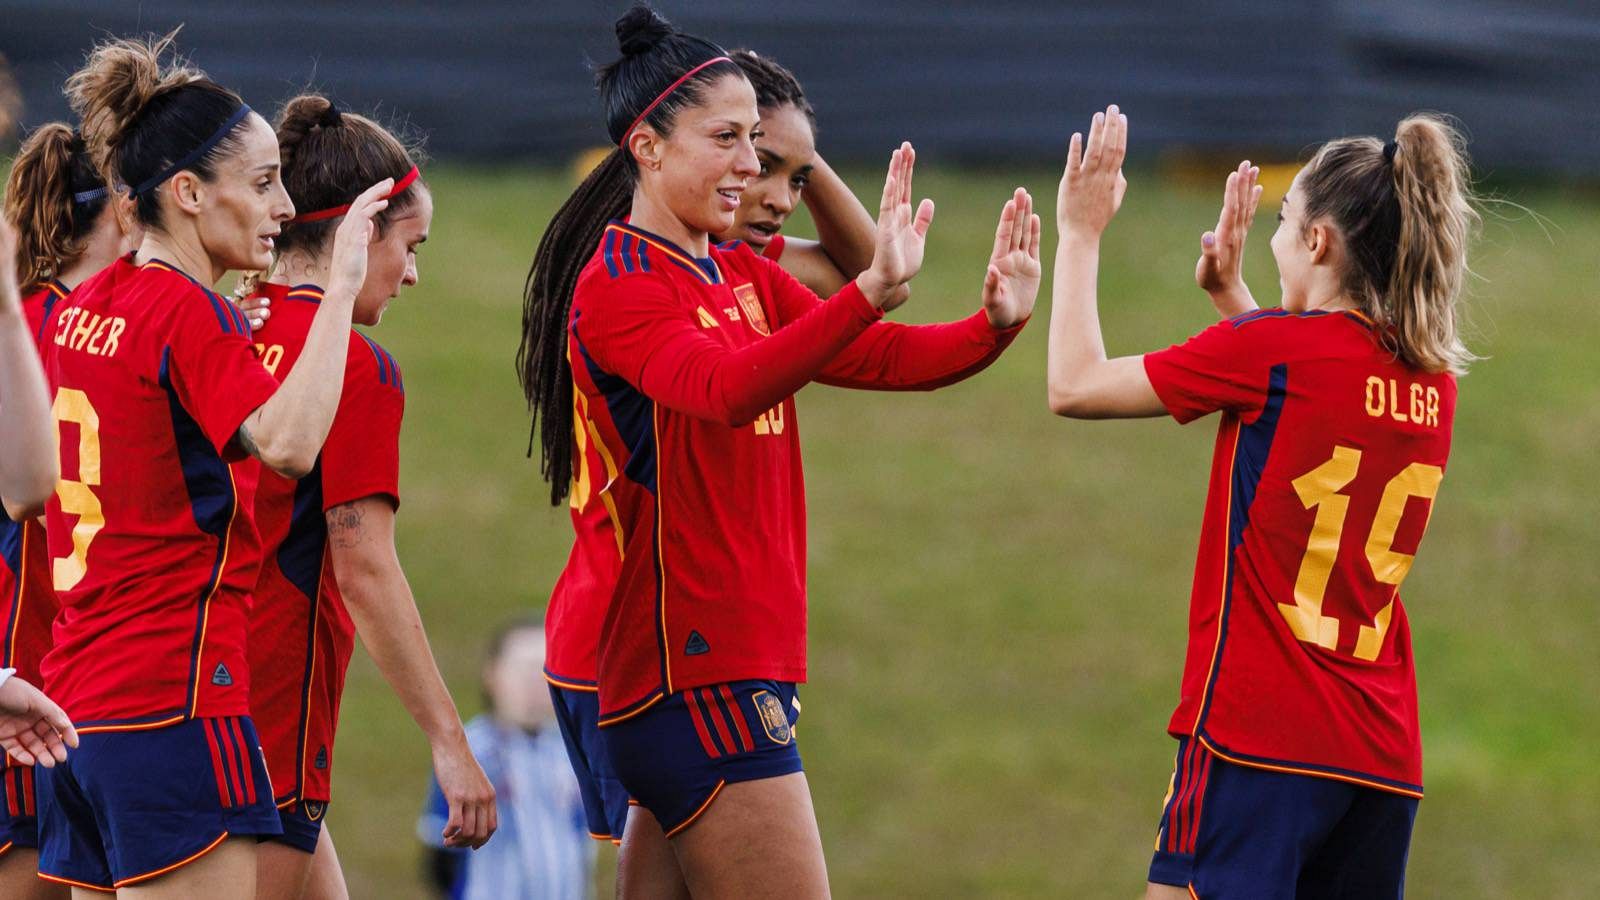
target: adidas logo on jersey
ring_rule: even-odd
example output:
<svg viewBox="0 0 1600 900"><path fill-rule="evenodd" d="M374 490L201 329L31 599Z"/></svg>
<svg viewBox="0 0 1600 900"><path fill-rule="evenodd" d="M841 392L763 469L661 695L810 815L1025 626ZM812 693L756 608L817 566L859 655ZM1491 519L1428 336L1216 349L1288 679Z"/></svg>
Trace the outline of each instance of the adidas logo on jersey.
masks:
<svg viewBox="0 0 1600 900"><path fill-rule="evenodd" d="M211 678L212 684L220 686L230 686L234 683L231 675L224 664L219 663L216 667Z"/></svg>
<svg viewBox="0 0 1600 900"><path fill-rule="evenodd" d="M701 655L710 652L709 644L705 640L697 631L691 631L685 646L684 655Z"/></svg>
<svg viewBox="0 0 1600 900"><path fill-rule="evenodd" d="M319 749L314 758L313 765L315 769L324 770L328 768L328 752L327 747L323 744Z"/></svg>

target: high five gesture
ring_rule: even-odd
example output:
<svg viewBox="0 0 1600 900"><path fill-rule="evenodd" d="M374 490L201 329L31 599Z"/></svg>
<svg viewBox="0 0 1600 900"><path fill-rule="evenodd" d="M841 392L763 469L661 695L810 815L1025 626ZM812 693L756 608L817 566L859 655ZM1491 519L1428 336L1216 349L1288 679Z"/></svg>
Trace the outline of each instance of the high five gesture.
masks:
<svg viewBox="0 0 1600 900"><path fill-rule="evenodd" d="M1041 223L1037 214L1033 213L1032 198L1026 190L1019 187L1005 205L997 228L994 247L986 273L983 290L983 305L991 326L998 329L1010 328L1026 320L1031 315L1041 280L1040 245Z"/></svg>
<svg viewBox="0 0 1600 900"><path fill-rule="evenodd" d="M911 279L921 269L927 236L934 213L933 200L923 198L913 214L911 202L915 151L908 141L894 151L886 178L875 235L875 252L871 266L855 279L861 291L874 306L883 307L898 287Z"/></svg>
<svg viewBox="0 0 1600 900"><path fill-rule="evenodd" d="M1215 230L1204 233L1201 238L1202 254L1196 265L1195 275L1198 286L1209 294L1220 315L1229 318L1255 309L1256 305L1242 278L1241 269L1246 236L1251 226L1263 189L1257 182L1260 169L1247 160L1240 163L1236 171L1230 173L1226 181L1223 204Z"/></svg>

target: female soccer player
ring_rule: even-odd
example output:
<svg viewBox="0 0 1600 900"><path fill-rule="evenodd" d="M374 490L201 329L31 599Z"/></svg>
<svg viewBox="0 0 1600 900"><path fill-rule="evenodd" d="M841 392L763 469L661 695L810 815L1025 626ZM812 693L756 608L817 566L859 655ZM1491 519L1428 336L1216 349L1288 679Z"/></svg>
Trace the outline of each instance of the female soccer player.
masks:
<svg viewBox="0 0 1600 900"><path fill-rule="evenodd" d="M755 146L761 172L747 182L731 229L719 236L722 240L742 240L819 295L831 295L869 266L874 252L875 223L850 190L815 151L814 113L794 75L775 62L746 49L729 53L750 82L756 96L762 134ZM576 544L550 599L547 673L585 801L591 836L620 843L628 808L627 797L600 747L595 692L602 619L615 587L621 552L604 503L591 492L584 492L586 502L572 504ZM780 230L802 196L810 209L821 240L786 239ZM895 308L909 296L909 285L901 285L883 308ZM258 314L248 302L244 307L252 316Z"/></svg>
<svg viewBox="0 0 1600 900"><path fill-rule="evenodd" d="M236 483L228 464L250 455L291 478L309 472L332 423L340 392L353 301L365 275L368 232L393 183L385 179L362 195L340 230L330 285L303 358L281 385L256 357L244 318L208 288L228 270L265 268L276 236L294 210L278 178L278 145L270 126L235 95L192 68L163 62L171 35L155 41L116 40L99 45L68 83L68 95L98 168L109 184L125 185L145 234L137 251L81 284L45 324L45 368L55 394L63 477L47 507L52 579L61 607L43 669L46 686L78 724L84 741L64 766L38 772L41 876L93 891L140 885L142 895L158 897L249 897L255 890L256 835L282 831L249 713L246 617L259 559L247 483Z"/></svg>
<svg viewBox="0 0 1600 900"><path fill-rule="evenodd" d="M477 848L498 825L493 789L471 752L459 715L438 670L394 545L394 524L399 498L399 436L404 403L404 383L396 361L379 345L351 329L338 412L313 472L297 481L264 472L255 505L265 556L250 618L251 709L261 734L285 833L263 845L257 898L334 898L348 895L334 847L322 823L329 802L338 707L356 632L397 695L428 738L437 778L451 813L441 835L447 846ZM310 93L288 101L276 127L284 186L300 214L283 225L274 272L261 289L276 313L255 336L267 369L283 375L304 356L337 261L336 231L362 185L392 179L387 208L374 216L365 280L355 298L353 321L376 326L391 300L418 280L416 252L428 236L434 206L412 152L370 118L338 110L326 97Z"/></svg>
<svg viewBox="0 0 1600 900"><path fill-rule="evenodd" d="M811 380L861 387L930 387L964 378L994 359L1026 319L1038 287L1037 220L1022 189L1006 203L983 287L983 311L961 322L917 328L877 326L883 303L919 269L933 204L910 207L912 149L896 150L885 186L871 265L826 302L744 245L720 248L709 237L730 230L746 183L761 172L755 150L759 116L750 82L718 46L673 29L647 8L635 7L616 26L623 57L599 71L610 136L620 147L568 200L545 233L529 280L522 362L525 390L542 425L544 470L557 503L571 490L575 508L602 503L622 558L599 649L598 710L607 753L624 789L640 804L627 816L619 881L624 896L700 895L741 896L777 883L797 897L828 892L821 845L792 729L799 712L794 685L805 678L804 504L792 394Z"/></svg>
<svg viewBox="0 0 1600 900"><path fill-rule="evenodd" d="M740 240L750 245L758 254L777 262L805 286L822 296L830 296L872 263L875 223L862 204L816 150L816 115L794 75L775 61L744 49L728 54L745 74L756 94L762 136L756 146L761 172L746 184L732 229L719 236L723 240ZM817 240L786 237L780 230L803 198L819 235Z"/></svg>
<svg viewBox="0 0 1600 900"><path fill-rule="evenodd" d="M1164 351L1107 360L1095 310L1099 238L1121 203L1127 120L1115 106L1096 116L1087 141L1073 135L1059 197L1060 228L1049 351L1049 396L1053 412L1078 419L1172 415L1181 422L1222 411L1191 603L1189 644L1179 705L1168 728L1180 746L1149 875L1149 897L1253 898L1400 897L1412 823L1422 787L1414 676L1408 624L1397 594L1425 529L1448 455L1458 376L1473 358L1456 334L1456 311L1474 216L1460 136L1442 119L1418 115L1400 121L1393 141L1349 137L1327 143L1300 172L1284 200L1272 248L1283 286L1283 308L1240 314ZM1256 193L1244 194L1244 175L1230 180L1236 243L1210 242L1196 274L1225 273L1212 287L1220 308L1255 306L1237 273L1237 253Z"/></svg>
<svg viewBox="0 0 1600 900"><path fill-rule="evenodd" d="M71 288L138 245L139 229L120 218L80 136L66 123L49 123L34 130L18 151L5 186L4 220L22 236L15 268L23 293L22 307L33 341L41 343L44 323ZM40 681L39 664L51 643L51 624L56 612L43 525L22 513L30 504L7 504L8 517L0 521L0 548L4 548L5 564L0 567L0 620L9 624L0 642L0 666L14 669L32 684ZM0 896L66 896L67 888L37 878L37 828L33 767L16 765L0 771L6 783L4 816L0 816ZM41 427L47 436L54 432L53 422Z"/></svg>

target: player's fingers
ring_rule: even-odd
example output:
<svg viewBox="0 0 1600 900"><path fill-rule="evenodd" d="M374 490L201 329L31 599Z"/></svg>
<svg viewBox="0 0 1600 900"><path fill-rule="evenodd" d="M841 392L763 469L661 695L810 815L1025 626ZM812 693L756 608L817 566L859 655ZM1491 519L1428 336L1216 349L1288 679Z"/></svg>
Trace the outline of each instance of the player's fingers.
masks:
<svg viewBox="0 0 1600 900"><path fill-rule="evenodd" d="M898 196L898 191L895 184L897 167L900 152L897 148L892 153L886 176L880 204L879 221L883 222L885 218L894 207L894 198Z"/></svg>
<svg viewBox="0 0 1600 900"><path fill-rule="evenodd" d="M1084 158L1086 170L1093 170L1098 168L1104 146L1106 127L1106 117L1104 112L1096 112L1092 120L1091 126L1085 147Z"/></svg>
<svg viewBox="0 0 1600 900"><path fill-rule="evenodd" d="M918 206L913 228L920 237L926 237L930 229L935 212L935 206L933 200L924 198Z"/></svg>
<svg viewBox="0 0 1600 900"><path fill-rule="evenodd" d="M1245 218L1245 226L1247 230L1253 226L1253 221L1259 206L1259 202L1263 193L1263 187L1259 184L1252 187L1248 200Z"/></svg>
<svg viewBox="0 0 1600 900"><path fill-rule="evenodd" d="M902 145L904 163L903 161L900 204L909 206L912 201L912 188L915 160L915 151L913 145L905 141Z"/></svg>
<svg viewBox="0 0 1600 900"><path fill-rule="evenodd" d="M997 257L1007 252L1010 246L1013 223L1016 213L1014 200L1009 200L1003 205L1000 218L997 224L992 257Z"/></svg>
<svg viewBox="0 0 1600 900"><path fill-rule="evenodd" d="M41 715L41 720L34 729L47 738L53 736L58 737L65 745L76 748L78 744L77 732L70 719L61 708L47 697L41 694L36 704Z"/></svg>
<svg viewBox="0 0 1600 900"><path fill-rule="evenodd" d="M17 736L18 742L33 759L35 764L51 769L55 764L55 760L43 738L32 729L21 732Z"/></svg>
<svg viewBox="0 0 1600 900"><path fill-rule="evenodd" d="M1040 259L1040 254L1042 223L1041 217L1036 213L1030 216L1030 230L1028 252L1029 257L1036 262Z"/></svg>
<svg viewBox="0 0 1600 900"><path fill-rule="evenodd" d="M0 740L0 748L13 759L22 765L34 765L35 759L15 737L8 737Z"/></svg>
<svg viewBox="0 0 1600 900"><path fill-rule="evenodd" d="M388 205L387 195L394 188L395 178L386 178L366 188L352 203L346 218L368 219Z"/></svg>
<svg viewBox="0 0 1600 900"><path fill-rule="evenodd" d="M1114 104L1110 108L1109 118L1113 127L1111 133L1111 158L1107 165L1109 169L1120 170L1126 156L1128 137L1128 117L1120 111L1119 107Z"/></svg>
<svg viewBox="0 0 1600 900"><path fill-rule="evenodd" d="M1026 246L1032 214L1032 198L1025 189L1019 187L1015 193L1016 209L1013 221L1012 236L1010 247L1012 251L1022 250Z"/></svg>
<svg viewBox="0 0 1600 900"><path fill-rule="evenodd" d="M1069 141L1066 168L1066 175L1069 182L1077 177L1083 164L1083 134L1074 131Z"/></svg>

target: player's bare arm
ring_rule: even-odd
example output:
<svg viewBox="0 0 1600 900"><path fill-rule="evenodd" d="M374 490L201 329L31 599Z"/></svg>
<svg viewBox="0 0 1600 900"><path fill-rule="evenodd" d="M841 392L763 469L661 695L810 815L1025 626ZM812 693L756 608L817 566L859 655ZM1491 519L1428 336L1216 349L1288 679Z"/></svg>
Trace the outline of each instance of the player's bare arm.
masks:
<svg viewBox="0 0 1600 900"><path fill-rule="evenodd" d="M1141 356L1107 358L1096 308L1100 238L1120 206L1127 184L1120 169L1126 153L1127 119L1114 104L1094 117L1087 141L1077 132L1072 137L1058 194L1057 223L1060 236L1055 266L1047 367L1048 399L1052 413L1071 418L1119 418L1159 416L1166 411L1145 373Z"/></svg>
<svg viewBox="0 0 1600 900"><path fill-rule="evenodd" d="M296 479L309 473L330 430L342 391L354 302L366 277L367 249L375 226L371 218L388 205L386 197L395 182L391 177L371 186L352 203L350 210L336 232L329 283L299 359L276 393L248 417L237 433L241 447L280 475Z"/></svg>
<svg viewBox="0 0 1600 900"><path fill-rule="evenodd" d="M446 846L477 848L487 841L498 826L494 789L472 755L457 710L435 662L415 601L394 547L395 508L389 498L372 496L331 508L325 514L334 571L346 605L363 645L410 715L428 738L436 776L451 812L443 834Z"/></svg>
<svg viewBox="0 0 1600 900"><path fill-rule="evenodd" d="M7 515L18 521L29 515L37 515L54 489L59 470L55 444L55 433L44 377L22 310L15 272L16 235L9 225L0 222L0 497L4 497Z"/></svg>

